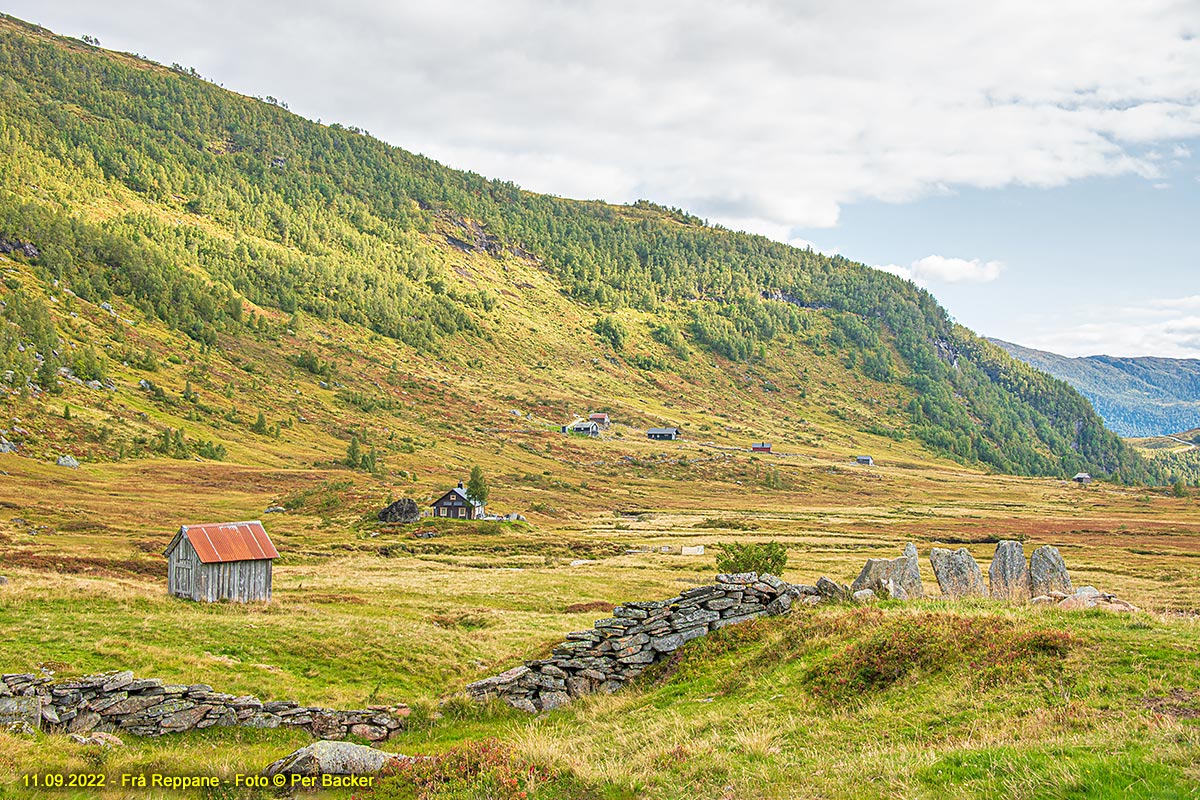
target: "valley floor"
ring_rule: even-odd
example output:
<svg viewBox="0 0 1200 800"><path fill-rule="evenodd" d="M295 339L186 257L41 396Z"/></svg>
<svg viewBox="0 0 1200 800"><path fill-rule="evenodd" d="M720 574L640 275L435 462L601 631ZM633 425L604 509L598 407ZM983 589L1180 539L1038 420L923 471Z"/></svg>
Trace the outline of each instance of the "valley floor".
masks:
<svg viewBox="0 0 1200 800"><path fill-rule="evenodd" d="M220 691L340 707L408 702L414 709L410 729L387 745L402 753L435 753L495 736L512 747L511 757L552 777L533 792L537 797L1190 797L1200 783L1200 510L1195 500L1139 489L1003 477L917 465L860 470L833 462L776 463L789 474L789 490L646 477L629 484L637 502L585 491L564 493L573 506L528 526L446 522L389 527L372 521L387 488L344 470L313 472L162 460L63 468L1 455L0 504L6 509L0 532L0 630L4 630L4 673L50 668L62 675L121 668L174 681L209 683ZM868 557L895 556L907 540L918 544L929 601L800 611L691 643L676 662L616 696L595 697L540 717L446 700L470 682L541 654L568 631L590 627L608 602L669 596L713 577L713 544L733 540L779 540L789 548L788 581L813 582L823 574L848 583ZM252 773L305 742L303 733L211 729L101 752L58 737L0 735L0 759L9 796L39 796L19 782L32 772ZM940 601L927 557L930 546L968 547L985 570L998 537L1059 546L1076 582L1111 591L1144 609L1128 617ZM281 552L271 605L199 605L166 597L162 551L179 522L262 517ZM1067 637L1058 656L1004 647L1050 635ZM830 694L824 678L848 665L856 693ZM706 544L704 557L651 551ZM153 797L153 792L112 787L103 796ZM263 509L278 501L291 510L263 517ZM969 641L995 643L969 653Z"/></svg>

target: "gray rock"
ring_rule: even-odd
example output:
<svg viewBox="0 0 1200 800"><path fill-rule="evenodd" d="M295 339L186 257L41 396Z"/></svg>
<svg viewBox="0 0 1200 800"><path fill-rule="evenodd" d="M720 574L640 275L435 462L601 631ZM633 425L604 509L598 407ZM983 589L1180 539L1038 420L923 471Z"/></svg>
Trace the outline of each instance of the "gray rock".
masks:
<svg viewBox="0 0 1200 800"><path fill-rule="evenodd" d="M681 633L676 632L665 636L654 638L650 640L650 645L652 649L658 652L670 652L676 650L685 643L685 639Z"/></svg>
<svg viewBox="0 0 1200 800"><path fill-rule="evenodd" d="M548 711L565 705L570 702L570 696L564 691L541 692L540 701L541 710Z"/></svg>
<svg viewBox="0 0 1200 800"><path fill-rule="evenodd" d="M532 714L536 714L538 710L531 700L523 696L518 697L510 696L505 696L504 699L506 703L515 709Z"/></svg>
<svg viewBox="0 0 1200 800"><path fill-rule="evenodd" d="M361 723L350 726L349 734L356 736L372 741L381 741L388 738L389 732L386 727L365 723Z"/></svg>
<svg viewBox="0 0 1200 800"><path fill-rule="evenodd" d="M42 719L42 700L39 696L6 697L0 698L0 730L12 730L20 732L28 732L40 730Z"/></svg>
<svg viewBox="0 0 1200 800"><path fill-rule="evenodd" d="M1064 560L1056 547L1046 545L1035 549L1031 555L1029 564L1030 590L1033 595L1048 595L1052 592L1072 593L1072 584Z"/></svg>
<svg viewBox="0 0 1200 800"><path fill-rule="evenodd" d="M367 746L344 742L320 741L300 749L269 765L262 773L269 777L276 775L366 775L379 773L391 760L406 758L398 754L389 753Z"/></svg>
<svg viewBox="0 0 1200 800"><path fill-rule="evenodd" d="M862 603L867 603L877 599L875 592L868 588L853 592L852 596L855 602Z"/></svg>
<svg viewBox="0 0 1200 800"><path fill-rule="evenodd" d="M920 598L924 596L919 567L919 559L915 545L909 543L905 548L903 556L895 559L869 559L849 589L852 593L865 589L870 589L878 596L904 600Z"/></svg>
<svg viewBox="0 0 1200 800"><path fill-rule="evenodd" d="M72 468L78 468L80 465L77 459L70 455L62 455L58 457L56 462L57 466Z"/></svg>
<svg viewBox="0 0 1200 800"><path fill-rule="evenodd" d="M421 513L415 501L410 498L404 498L394 502L379 512L378 517L381 522L390 523L413 523L420 519Z"/></svg>
<svg viewBox="0 0 1200 800"><path fill-rule="evenodd" d="M1014 540L1005 540L998 543L989 571L990 598L1018 603L1024 603L1031 598L1029 572L1024 556L1022 543Z"/></svg>
<svg viewBox="0 0 1200 800"><path fill-rule="evenodd" d="M969 597L988 597L981 570L969 551L963 548L953 551L942 548L932 548L930 555L930 561L942 595L947 598L958 599Z"/></svg>
<svg viewBox="0 0 1200 800"><path fill-rule="evenodd" d="M850 591L845 585L836 583L827 577L823 576L817 580L815 587L819 595L827 600L838 601L845 601L850 599Z"/></svg>

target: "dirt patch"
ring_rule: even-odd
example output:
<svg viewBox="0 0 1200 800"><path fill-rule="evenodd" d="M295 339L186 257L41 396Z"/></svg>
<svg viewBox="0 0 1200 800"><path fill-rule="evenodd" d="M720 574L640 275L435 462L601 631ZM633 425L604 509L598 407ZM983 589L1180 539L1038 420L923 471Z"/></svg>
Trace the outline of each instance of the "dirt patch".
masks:
<svg viewBox="0 0 1200 800"><path fill-rule="evenodd" d="M1200 719L1200 693L1192 692L1179 688L1174 688L1165 696L1149 696L1142 702L1145 707L1160 714L1186 719Z"/></svg>
<svg viewBox="0 0 1200 800"><path fill-rule="evenodd" d="M5 553L0 562L9 567L20 567L49 572L117 577L132 575L160 578L166 577L166 562L155 562L133 559L108 559L95 557L46 555L17 550Z"/></svg>
<svg viewBox="0 0 1200 800"><path fill-rule="evenodd" d="M609 613L616 607L611 603L603 601L588 602L572 604L564 608L564 613L604 612L602 613Z"/></svg>

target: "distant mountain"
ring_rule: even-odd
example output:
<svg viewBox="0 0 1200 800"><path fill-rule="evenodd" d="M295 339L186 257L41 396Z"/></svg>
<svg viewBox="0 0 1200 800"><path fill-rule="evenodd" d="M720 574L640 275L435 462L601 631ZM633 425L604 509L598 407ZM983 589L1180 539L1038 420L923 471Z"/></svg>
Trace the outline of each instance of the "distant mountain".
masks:
<svg viewBox="0 0 1200 800"><path fill-rule="evenodd" d="M1172 434L1200 427L1200 360L1149 357L1121 358L1102 355L1074 358L1028 348L996 339L990 340L1016 358L1068 383L1089 399L1110 429L1123 436L1140 437Z"/></svg>

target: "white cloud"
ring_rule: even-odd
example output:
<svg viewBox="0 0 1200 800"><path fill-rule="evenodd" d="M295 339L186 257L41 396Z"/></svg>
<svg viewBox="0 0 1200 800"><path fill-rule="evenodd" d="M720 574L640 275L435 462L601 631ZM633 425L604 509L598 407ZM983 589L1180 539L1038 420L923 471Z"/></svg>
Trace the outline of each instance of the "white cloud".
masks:
<svg viewBox="0 0 1200 800"><path fill-rule="evenodd" d="M1055 331L1031 331L1021 344L1070 356L1081 356L1102 354L1128 357L1149 355L1173 358L1200 358L1200 296L1151 300L1141 305L1116 308L1100 307L1090 309L1082 319Z"/></svg>
<svg viewBox="0 0 1200 800"><path fill-rule="evenodd" d="M976 259L949 258L938 255L930 255L915 261L908 267L891 264L876 267L879 269L912 281L918 285L925 286L931 283L984 283L996 280L1004 268L1004 264L999 261L983 261Z"/></svg>
<svg viewBox="0 0 1200 800"><path fill-rule="evenodd" d="M359 125L395 144L540 191L621 201L645 197L787 241L792 228L835 225L842 205L864 199L902 201L958 187L1054 186L1086 177L1133 174L1161 180L1161 152L1190 159L1183 140L1200 135L1200 17L1195 0L1017 0L969 8L952 1L797 3L780 0L666 0L651 4L622 0L451 2L351 0L336 4L271 0L248 4L228 0L162 5L151 0L10 0L8 11L69 33L99 35L105 44L188 64L242 92L276 95L311 117ZM987 265L960 273L989 275Z"/></svg>

